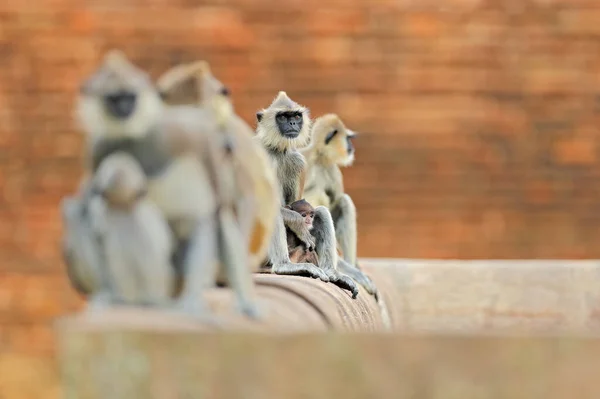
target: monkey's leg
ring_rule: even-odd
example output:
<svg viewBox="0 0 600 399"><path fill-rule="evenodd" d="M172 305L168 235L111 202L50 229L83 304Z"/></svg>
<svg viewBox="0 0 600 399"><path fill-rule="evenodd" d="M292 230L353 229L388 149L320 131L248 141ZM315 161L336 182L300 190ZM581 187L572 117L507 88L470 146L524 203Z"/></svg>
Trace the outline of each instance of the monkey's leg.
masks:
<svg viewBox="0 0 600 399"><path fill-rule="evenodd" d="M186 256L183 261L183 269L184 279L182 291L175 305L176 309L207 321L214 322L210 316L210 312L205 300L202 296L205 290L215 284L218 262L218 227L216 218L213 214L200 220L197 224L189 240Z"/></svg>
<svg viewBox="0 0 600 399"><path fill-rule="evenodd" d="M352 292L352 297L355 298L358 294L358 287L354 281L349 277L341 273L337 269L338 260L336 248L336 239L333 221L329 210L323 206L318 206L315 210L312 233L315 238L315 248L319 261L319 265L325 272L331 282L339 286Z"/></svg>
<svg viewBox="0 0 600 399"><path fill-rule="evenodd" d="M349 276L359 284L364 287L367 292L375 297L376 300L378 300L378 291L375 285L370 278L361 271L344 260L339 258L337 264L339 272L340 272Z"/></svg>
<svg viewBox="0 0 600 399"><path fill-rule="evenodd" d="M356 208L350 196L346 194L343 194L336 205L331 212L334 223L336 239L340 246L343 253L344 260L350 264L358 267L357 262L357 215Z"/></svg>
<svg viewBox="0 0 600 399"><path fill-rule="evenodd" d="M219 247L229 284L236 295L239 311L252 318L257 319L260 317L260 312L256 303L257 302L252 275L248 261L248 248L239 224L230 209L222 207L219 211Z"/></svg>
<svg viewBox="0 0 600 399"><path fill-rule="evenodd" d="M245 240L247 248L255 224L256 216L255 210L257 209L256 202L256 198L254 195L246 194L240 196L235 202L237 220L241 231L241 237Z"/></svg>
<svg viewBox="0 0 600 399"><path fill-rule="evenodd" d="M171 297L175 287L175 271L171 263L171 255L173 250L174 238L168 225L163 215L153 203L147 201L137 205L136 226L136 232L131 235L137 236L136 249L133 253L136 271L143 283L144 303L151 306L162 307L171 303Z"/></svg>
<svg viewBox="0 0 600 399"><path fill-rule="evenodd" d="M276 219L273 233L268 251L268 256L269 260L272 265L272 273L283 275L302 275L320 279L325 282L330 281L325 272L318 267L309 263L292 263L289 257L287 244L286 231L281 213L277 213Z"/></svg>

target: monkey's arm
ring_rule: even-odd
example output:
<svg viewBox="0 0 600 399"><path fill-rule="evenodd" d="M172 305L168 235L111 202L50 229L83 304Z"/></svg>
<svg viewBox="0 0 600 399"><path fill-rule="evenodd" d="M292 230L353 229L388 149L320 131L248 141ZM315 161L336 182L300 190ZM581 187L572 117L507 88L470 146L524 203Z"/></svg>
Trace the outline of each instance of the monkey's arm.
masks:
<svg viewBox="0 0 600 399"><path fill-rule="evenodd" d="M296 236L310 248L314 248L315 242L310 231L306 225L304 219L301 215L294 211L284 207L281 207L281 214L283 219L284 225L297 235Z"/></svg>
<svg viewBox="0 0 600 399"><path fill-rule="evenodd" d="M62 244L62 251L67 270L67 274L74 288L80 293L84 295L90 295L100 290L101 286L101 278L100 269L102 266L100 249L94 235L90 221L83 213L84 202L85 198L66 197L61 204L61 210L64 228L64 234ZM84 183L81 188L86 188L88 184Z"/></svg>

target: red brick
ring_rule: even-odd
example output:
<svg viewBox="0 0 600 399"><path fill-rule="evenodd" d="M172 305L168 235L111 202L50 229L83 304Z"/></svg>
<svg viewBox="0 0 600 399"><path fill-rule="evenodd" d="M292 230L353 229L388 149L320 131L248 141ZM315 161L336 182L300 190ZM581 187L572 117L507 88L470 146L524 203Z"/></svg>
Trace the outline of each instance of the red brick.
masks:
<svg viewBox="0 0 600 399"><path fill-rule="evenodd" d="M558 17L559 27L565 34L582 35L590 35L595 36L600 35L600 24L597 22L600 21L600 10L596 9L587 9L584 8L580 9L566 9L558 11Z"/></svg>
<svg viewBox="0 0 600 399"><path fill-rule="evenodd" d="M97 27L97 22L94 13L86 9L82 9L69 13L67 18L69 27L74 33L81 34L89 34L93 32Z"/></svg>
<svg viewBox="0 0 600 399"><path fill-rule="evenodd" d="M596 140L592 135L587 137L576 137L561 139L555 144L554 151L554 156L559 163L569 165L593 165L597 160L597 147Z"/></svg>
<svg viewBox="0 0 600 399"><path fill-rule="evenodd" d="M309 33L317 35L341 35L346 36L350 34L360 34L365 32L366 26L366 14L365 10L346 8L337 8L333 9L318 9L311 13L308 18L308 27Z"/></svg>

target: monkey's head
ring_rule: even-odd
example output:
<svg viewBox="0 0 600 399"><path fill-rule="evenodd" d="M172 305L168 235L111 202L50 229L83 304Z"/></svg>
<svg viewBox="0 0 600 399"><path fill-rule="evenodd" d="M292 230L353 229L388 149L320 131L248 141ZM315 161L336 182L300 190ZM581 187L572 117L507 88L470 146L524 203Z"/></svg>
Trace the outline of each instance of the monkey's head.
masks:
<svg viewBox="0 0 600 399"><path fill-rule="evenodd" d="M196 63L201 71L201 86L202 100L201 104L214 112L219 124L227 122L232 117L234 113L230 90L212 74L209 64L205 61L200 61Z"/></svg>
<svg viewBox="0 0 600 399"><path fill-rule="evenodd" d="M105 158L100 164L94 176L93 187L94 192L102 196L111 206L127 207L133 205L135 202L146 194L147 186L147 181L142 169L138 162L130 155L124 152L116 152Z"/></svg>
<svg viewBox="0 0 600 399"><path fill-rule="evenodd" d="M172 68L161 76L157 81L157 86L165 103L169 105L192 105L205 107L215 114L216 118L219 123L224 123L232 116L234 112L229 88L227 87L213 75L208 62L202 60L187 64L183 64Z"/></svg>
<svg viewBox="0 0 600 399"><path fill-rule="evenodd" d="M77 116L85 132L95 137L108 137L112 138L129 137L133 138L143 136L157 123L161 116L162 106L160 95L147 74L129 62L122 52L114 50L106 54L101 65L81 86L77 104Z"/></svg>
<svg viewBox="0 0 600 399"><path fill-rule="evenodd" d="M176 66L170 69L158 78L156 84L157 88L164 103L171 106L180 105L200 105L202 97L202 90L201 85L202 75L199 63L184 63Z"/></svg>
<svg viewBox="0 0 600 399"><path fill-rule="evenodd" d="M265 146L273 148L282 151L292 148L300 147L306 144L310 138L310 129L311 123L309 111L307 108L300 105L290 99L284 91L280 91L277 96L268 108L261 110L256 113L257 123L257 135L261 140Z"/></svg>
<svg viewBox="0 0 600 399"><path fill-rule="evenodd" d="M326 163L338 165L344 167L349 166L353 163L355 151L352 141L352 139L356 137L356 133L347 128L339 117L334 114L326 114L316 119L312 131L312 144L316 150L320 158Z"/></svg>
<svg viewBox="0 0 600 399"><path fill-rule="evenodd" d="M292 210L298 213L303 217L308 228L310 231L313 227L314 213L314 208L304 199L300 199L287 206L287 208Z"/></svg>

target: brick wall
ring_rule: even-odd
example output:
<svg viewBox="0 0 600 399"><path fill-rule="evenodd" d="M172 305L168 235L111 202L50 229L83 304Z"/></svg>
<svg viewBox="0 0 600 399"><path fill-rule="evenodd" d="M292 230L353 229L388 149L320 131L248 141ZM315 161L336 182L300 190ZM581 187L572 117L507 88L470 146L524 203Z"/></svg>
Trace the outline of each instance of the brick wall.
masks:
<svg viewBox="0 0 600 399"><path fill-rule="evenodd" d="M472 0L352 0L322 1L210 0L196 3L190 0L3 0L0 5L0 350L10 354L0 358L0 399L3 386L40 389L21 381L53 374L51 362L31 363L41 355L50 360L55 350L49 323L55 316L81 305L65 279L57 248L61 228L56 207L62 196L74 189L81 172L81 140L72 123L72 103L80 80L91 71L103 51L116 45L155 77L174 63L207 58L217 76L232 88L238 112L252 124L255 110L269 103L278 90L285 89L294 99L310 107L315 116L331 111L339 113L350 127L363 134L356 142L359 157L354 167L345 172L347 189L359 209L359 252L361 256L493 258L583 258L600 256L598 220L600 216L598 127L600 107L600 2L589 0L488 1Z"/></svg>

